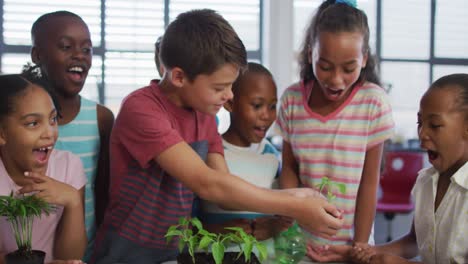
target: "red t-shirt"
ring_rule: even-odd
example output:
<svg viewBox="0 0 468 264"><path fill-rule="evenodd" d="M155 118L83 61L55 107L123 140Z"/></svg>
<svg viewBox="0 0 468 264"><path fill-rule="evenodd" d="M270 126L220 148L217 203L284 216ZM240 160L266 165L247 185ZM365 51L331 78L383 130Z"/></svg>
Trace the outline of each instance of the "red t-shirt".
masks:
<svg viewBox="0 0 468 264"><path fill-rule="evenodd" d="M135 91L125 98L113 128L110 143L110 160L111 172L110 203L106 213L103 228L111 226L119 235L138 244L159 249L170 248L176 248L175 244L168 245L164 237L169 226L177 223L179 218L190 215L194 196L192 191L160 168L154 158L170 147L185 140L205 161L207 153L218 153L223 154L222 141L217 129L215 117L201 112L181 108L172 103L160 90L157 80L153 80L150 85Z"/></svg>

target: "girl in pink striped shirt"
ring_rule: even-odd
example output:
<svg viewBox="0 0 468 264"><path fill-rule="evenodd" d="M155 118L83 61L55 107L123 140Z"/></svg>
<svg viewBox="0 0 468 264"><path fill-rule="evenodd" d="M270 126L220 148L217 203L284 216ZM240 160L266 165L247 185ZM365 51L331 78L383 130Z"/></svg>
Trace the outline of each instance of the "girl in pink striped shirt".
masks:
<svg viewBox="0 0 468 264"><path fill-rule="evenodd" d="M337 197L333 202L343 213L344 225L337 235L330 239L325 239L310 233L308 256L319 261L344 261L344 257L338 255L322 254L323 245L333 244L340 245L356 242L373 243L373 229L380 164L384 141L391 137L394 125L389 101L384 90L379 87L379 80L375 70L375 63L371 55L369 45L369 30L365 13L355 7L351 1L340 1L330 0L322 3L307 30L300 60L301 82L288 88L282 97L276 126L283 137L283 166L280 182L282 188L292 188L300 186L316 187L324 176L333 181L346 184L346 193L340 193L338 189L329 190Z"/></svg>

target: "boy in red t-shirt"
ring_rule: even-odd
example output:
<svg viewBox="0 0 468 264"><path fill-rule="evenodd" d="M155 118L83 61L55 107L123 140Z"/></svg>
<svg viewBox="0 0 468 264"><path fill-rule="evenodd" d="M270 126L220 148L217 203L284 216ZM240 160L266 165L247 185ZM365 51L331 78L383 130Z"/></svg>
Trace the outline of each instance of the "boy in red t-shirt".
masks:
<svg viewBox="0 0 468 264"><path fill-rule="evenodd" d="M246 50L240 39L226 20L212 10L203 9L182 13L168 26L161 43L160 59L166 71L161 81L153 80L150 85L134 92L125 98L113 129L110 146L111 158L111 176L110 201L102 227L98 232L94 256L91 263L158 263L175 258L177 251L177 240L167 245L164 236L169 226L176 224L179 218L190 215L194 193L203 199L211 201L231 209L239 209L293 217L306 228L324 237L329 237L335 234L342 224L338 210L323 199L317 197L317 193L309 189L297 189L277 191L256 187L229 173L224 159L221 138L216 129L215 115L226 102L233 97L232 86L242 68L246 66Z"/></svg>

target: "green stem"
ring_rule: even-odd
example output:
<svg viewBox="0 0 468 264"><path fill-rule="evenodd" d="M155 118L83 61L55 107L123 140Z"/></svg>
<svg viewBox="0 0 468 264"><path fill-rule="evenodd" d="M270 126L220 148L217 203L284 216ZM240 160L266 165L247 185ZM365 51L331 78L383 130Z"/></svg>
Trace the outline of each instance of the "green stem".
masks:
<svg viewBox="0 0 468 264"><path fill-rule="evenodd" d="M29 251L33 250L32 249L32 232L33 220L33 216L32 218L31 216L27 218L27 246Z"/></svg>
<svg viewBox="0 0 468 264"><path fill-rule="evenodd" d="M18 222L16 218L15 218L11 221L11 225L12 225L15 238L16 242L18 247L20 247L21 243L21 237L19 233L18 224Z"/></svg>

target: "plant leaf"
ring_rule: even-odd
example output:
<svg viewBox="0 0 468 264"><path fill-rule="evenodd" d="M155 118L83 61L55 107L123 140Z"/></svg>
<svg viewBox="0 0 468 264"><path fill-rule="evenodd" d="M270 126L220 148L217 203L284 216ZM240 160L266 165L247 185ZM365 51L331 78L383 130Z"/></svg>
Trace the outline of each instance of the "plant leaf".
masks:
<svg viewBox="0 0 468 264"><path fill-rule="evenodd" d="M203 236L201 240L200 241L198 248L199 249L204 249L208 247L209 245L213 240L210 236Z"/></svg>
<svg viewBox="0 0 468 264"><path fill-rule="evenodd" d="M191 224L197 228L197 230L203 230L203 228L202 224L198 218L195 217L191 219Z"/></svg>
<svg viewBox="0 0 468 264"><path fill-rule="evenodd" d="M185 241L181 239L179 239L178 246L179 252L183 252L183 250L185 246Z"/></svg>
<svg viewBox="0 0 468 264"><path fill-rule="evenodd" d="M266 259L268 255L267 248L264 244L260 243L256 242L258 243L255 243L255 245L260 255L259 257L261 262L262 261Z"/></svg>
<svg viewBox="0 0 468 264"><path fill-rule="evenodd" d="M253 247L253 243L252 242L247 240L247 241L244 242L243 251L244 253L244 257L247 263L248 261L249 263L251 255Z"/></svg>
<svg viewBox="0 0 468 264"><path fill-rule="evenodd" d="M345 194L346 192L346 185L343 183L336 183L336 185L339 189L340 193Z"/></svg>
<svg viewBox="0 0 468 264"><path fill-rule="evenodd" d="M218 242L216 242L212 244L212 254L216 264L222 264L224 256L225 250L225 248L223 244Z"/></svg>
<svg viewBox="0 0 468 264"><path fill-rule="evenodd" d="M179 230L170 230L166 233L165 238L166 236L168 243L172 238L174 236L181 236L182 234L183 233Z"/></svg>

